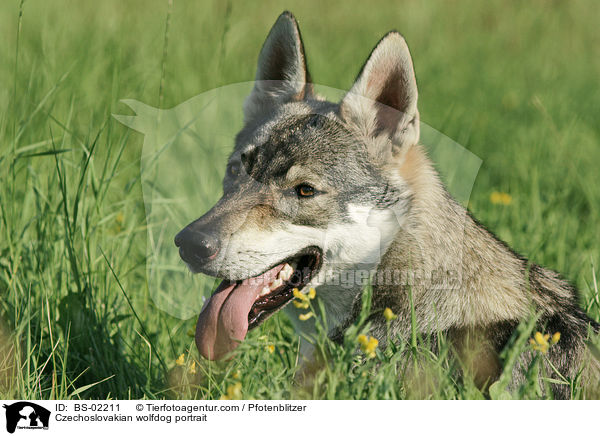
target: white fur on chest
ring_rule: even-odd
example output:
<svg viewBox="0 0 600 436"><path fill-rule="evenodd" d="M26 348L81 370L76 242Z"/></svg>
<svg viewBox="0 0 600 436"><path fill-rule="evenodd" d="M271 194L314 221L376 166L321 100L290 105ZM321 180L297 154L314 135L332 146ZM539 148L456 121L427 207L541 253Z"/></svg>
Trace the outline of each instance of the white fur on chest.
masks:
<svg viewBox="0 0 600 436"><path fill-rule="evenodd" d="M316 289L318 299L322 301L326 312L327 328L330 332L343 323L351 316L354 303L359 294L369 282L383 256L389 247L401 225L402 213L393 209L378 209L368 206L350 204L347 209L350 221L329 226L323 233L324 262L318 275L307 285ZM286 310L291 317L296 328L304 334L313 334L315 330L314 321L299 321L298 314L305 312L289 305Z"/></svg>

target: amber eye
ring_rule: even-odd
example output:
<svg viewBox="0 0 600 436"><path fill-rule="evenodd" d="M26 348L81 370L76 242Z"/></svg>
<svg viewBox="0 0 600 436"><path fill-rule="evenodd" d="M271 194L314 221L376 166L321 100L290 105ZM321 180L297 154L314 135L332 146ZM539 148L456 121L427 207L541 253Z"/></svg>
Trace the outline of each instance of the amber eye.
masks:
<svg viewBox="0 0 600 436"><path fill-rule="evenodd" d="M306 184L302 184L295 187L295 190L298 197L302 197L306 198L307 197L311 197L315 195L315 189L311 186Z"/></svg>
<svg viewBox="0 0 600 436"><path fill-rule="evenodd" d="M228 174L232 177L237 177L239 174L240 167L239 163L233 163L229 165L228 164L227 170Z"/></svg>

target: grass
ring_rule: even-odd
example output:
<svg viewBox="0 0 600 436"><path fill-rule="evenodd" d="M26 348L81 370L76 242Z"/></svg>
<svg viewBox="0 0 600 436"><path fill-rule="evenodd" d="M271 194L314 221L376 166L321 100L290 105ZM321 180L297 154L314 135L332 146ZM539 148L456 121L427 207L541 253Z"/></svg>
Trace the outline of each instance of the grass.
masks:
<svg viewBox="0 0 600 436"><path fill-rule="evenodd" d="M148 222L144 205L140 167L143 138L110 116L129 111L118 100L131 97L153 106L171 107L212 88L253 79L257 53L272 23L282 10L291 9L300 21L312 75L318 83L347 90L372 47L387 30L394 28L405 34L414 58L420 90L421 120L458 142L483 160L469 203L471 211L500 237L534 261L560 271L581 289L582 303L591 317L600 320L598 224L600 220L600 186L597 182L600 147L599 109L600 41L594 2L473 2L415 1L379 3L374 7L352 0L341 5L312 1L247 3L106 0L90 7L75 1L11 0L0 6L0 23L4 36L0 46L0 151L0 397L5 398L54 399L81 398L219 398L223 395L248 398L405 398L421 394L434 398L484 398L469 380L457 381L455 364L443 346L439 356L430 356L420 338L378 350L375 358L364 360L355 340L365 327L360 321L348 333L343 346L321 341L318 348L333 357L326 369L316 377L313 392L298 391L292 380L297 368L297 338L284 314L276 315L249 336L235 360L218 366L199 361L191 335L196 319L181 320L158 308L151 297L146 272ZM407 385L400 358L408 353L426 362L429 375L438 382L434 391ZM209 174L207 204L220 196L212 161L193 162L199 174ZM507 361L524 348L531 333L525 325L505 355ZM537 387L527 383L513 392L514 398L544 398ZM506 206L489 201L493 191L509 193L513 201ZM574 398L578 396L578 380L571 381Z"/></svg>

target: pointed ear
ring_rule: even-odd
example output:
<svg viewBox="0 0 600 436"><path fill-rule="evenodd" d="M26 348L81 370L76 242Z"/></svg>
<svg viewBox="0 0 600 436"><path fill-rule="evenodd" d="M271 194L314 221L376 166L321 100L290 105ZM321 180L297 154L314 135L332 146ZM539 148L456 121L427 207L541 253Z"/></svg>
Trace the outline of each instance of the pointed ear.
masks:
<svg viewBox="0 0 600 436"><path fill-rule="evenodd" d="M312 88L306 63L304 49L298 25L294 17L290 12L286 11L281 14L272 28L264 43L259 56L254 88L244 104L244 113L246 121L267 111L275 105L293 101L300 101L312 93Z"/></svg>
<svg viewBox="0 0 600 436"><path fill-rule="evenodd" d="M372 52L351 89L345 96L340 104L340 114L346 121L356 125L363 134L374 137L385 134L391 138L394 147L417 144L419 137L419 116L417 108L417 85L409 49L403 37L398 32L391 32L382 38Z"/></svg>

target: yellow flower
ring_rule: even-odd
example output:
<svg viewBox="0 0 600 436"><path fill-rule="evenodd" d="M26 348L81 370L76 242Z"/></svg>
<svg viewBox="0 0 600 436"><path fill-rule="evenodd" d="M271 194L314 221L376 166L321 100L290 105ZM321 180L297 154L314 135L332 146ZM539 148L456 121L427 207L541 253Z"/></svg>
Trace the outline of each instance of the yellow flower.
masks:
<svg viewBox="0 0 600 436"><path fill-rule="evenodd" d="M386 321L390 321L397 318L397 317L389 307L386 307L383 313L384 317L385 317Z"/></svg>
<svg viewBox="0 0 600 436"><path fill-rule="evenodd" d="M308 313L301 314L297 317L302 321L305 321L311 318L314 314L313 312L306 312Z"/></svg>
<svg viewBox="0 0 600 436"><path fill-rule="evenodd" d="M241 399L242 395L241 394L242 383L238 382L229 386L227 389L227 395L232 399Z"/></svg>
<svg viewBox="0 0 600 436"><path fill-rule="evenodd" d="M560 340L561 334L560 332L557 332L553 334L551 341L552 344L556 344Z"/></svg>
<svg viewBox="0 0 600 436"><path fill-rule="evenodd" d="M230 385L227 389L227 394L221 396L220 399L223 400L240 400L242 397L241 391L242 385L240 382L234 383L236 384Z"/></svg>
<svg viewBox="0 0 600 436"><path fill-rule="evenodd" d="M308 298L307 296L301 293L298 289L299 288L294 288L293 291L293 296L298 299L302 301L306 301Z"/></svg>
<svg viewBox="0 0 600 436"><path fill-rule="evenodd" d="M534 338L530 339L530 344L534 350L542 352L544 354L546 354L548 350L550 344L548 342L549 336L548 334L544 335L539 331L534 334Z"/></svg>
<svg viewBox="0 0 600 436"><path fill-rule="evenodd" d="M490 194L490 201L494 204L510 205L512 202L512 197L510 194L502 192L495 191Z"/></svg>
<svg viewBox="0 0 600 436"><path fill-rule="evenodd" d="M293 303L295 307L301 309L305 309L309 308L310 300L315 298L316 292L314 288L310 288L308 295L302 293L296 288L293 289L293 294L296 299Z"/></svg>
<svg viewBox="0 0 600 436"><path fill-rule="evenodd" d="M197 362L193 361L188 371L191 375L196 374L196 363Z"/></svg>
<svg viewBox="0 0 600 436"><path fill-rule="evenodd" d="M122 212L119 212L115 217L115 224L113 225L112 230L115 233L119 233L125 228L123 227L124 221L124 216Z"/></svg>
<svg viewBox="0 0 600 436"><path fill-rule="evenodd" d="M235 379L239 379L240 375L239 371L236 370L232 375L233 378Z"/></svg>
<svg viewBox="0 0 600 436"><path fill-rule="evenodd" d="M176 360L175 362L177 366L183 366L185 361L185 359L184 354L181 354Z"/></svg>
<svg viewBox="0 0 600 436"><path fill-rule="evenodd" d="M358 335L358 341L361 347L361 350L368 356L366 357L372 358L376 356L375 351L378 345L378 340L373 337L368 337L364 334Z"/></svg>
<svg viewBox="0 0 600 436"><path fill-rule="evenodd" d="M303 309L307 309L309 306L309 302L307 301L300 301L294 300L293 303L296 308Z"/></svg>
<svg viewBox="0 0 600 436"><path fill-rule="evenodd" d="M275 346L271 344L270 344L266 346L267 351L272 354L274 352L275 348Z"/></svg>

